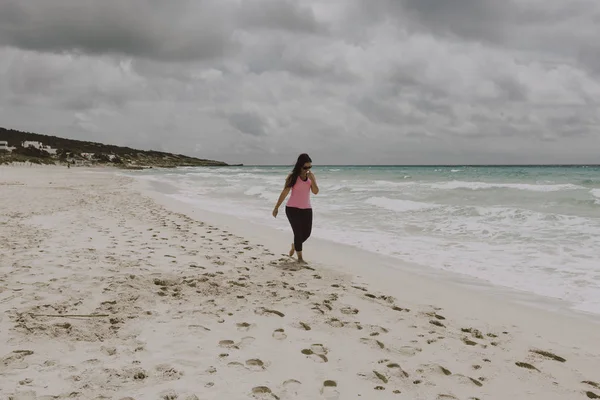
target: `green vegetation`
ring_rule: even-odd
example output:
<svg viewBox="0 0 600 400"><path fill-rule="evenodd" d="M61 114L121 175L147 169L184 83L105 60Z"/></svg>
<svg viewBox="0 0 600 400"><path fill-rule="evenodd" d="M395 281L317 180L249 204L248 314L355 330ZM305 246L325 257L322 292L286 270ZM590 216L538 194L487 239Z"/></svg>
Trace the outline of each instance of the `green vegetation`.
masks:
<svg viewBox="0 0 600 400"><path fill-rule="evenodd" d="M109 165L126 169L139 169L151 167L159 167L168 168L186 166L229 166L223 162L196 158L183 155L156 151L139 150L126 147L63 138L2 128L0 128L0 141L7 141L9 147L17 147L11 152L0 151L0 164L15 162L29 162L39 164L64 164L68 162L79 162L91 165ZM40 142L44 145L57 150L55 155L33 147L23 148L20 144L25 141Z"/></svg>

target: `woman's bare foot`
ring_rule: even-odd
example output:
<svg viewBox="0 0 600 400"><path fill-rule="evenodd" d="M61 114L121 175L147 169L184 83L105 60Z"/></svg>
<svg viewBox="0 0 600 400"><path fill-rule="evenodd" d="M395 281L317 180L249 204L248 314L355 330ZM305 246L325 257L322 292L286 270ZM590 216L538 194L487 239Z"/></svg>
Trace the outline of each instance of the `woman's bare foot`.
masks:
<svg viewBox="0 0 600 400"><path fill-rule="evenodd" d="M302 264L306 264L306 263L303 258L302 253L303 252L299 251L297 252L298 258L298 262Z"/></svg>
<svg viewBox="0 0 600 400"><path fill-rule="evenodd" d="M289 256L291 257L293 256L295 252L295 248L293 243L292 242L291 248L289 252Z"/></svg>

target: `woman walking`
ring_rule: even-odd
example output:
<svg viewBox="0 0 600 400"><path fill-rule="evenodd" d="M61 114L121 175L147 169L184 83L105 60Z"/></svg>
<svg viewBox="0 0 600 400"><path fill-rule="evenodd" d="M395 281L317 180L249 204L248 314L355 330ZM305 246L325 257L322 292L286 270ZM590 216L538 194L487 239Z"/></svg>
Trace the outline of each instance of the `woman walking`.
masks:
<svg viewBox="0 0 600 400"><path fill-rule="evenodd" d="M292 228L294 236L294 241L289 252L290 258L297 252L298 262L304 262L302 254L303 248L303 243L311 236L313 215L310 199L310 191L314 194L318 194L319 190L315 177L310 170L312 167L312 161L308 154L303 153L299 156L293 169L286 179L284 187L280 195L276 205L272 213L273 217L277 217L279 208L291 190L291 195L286 205L286 215Z"/></svg>

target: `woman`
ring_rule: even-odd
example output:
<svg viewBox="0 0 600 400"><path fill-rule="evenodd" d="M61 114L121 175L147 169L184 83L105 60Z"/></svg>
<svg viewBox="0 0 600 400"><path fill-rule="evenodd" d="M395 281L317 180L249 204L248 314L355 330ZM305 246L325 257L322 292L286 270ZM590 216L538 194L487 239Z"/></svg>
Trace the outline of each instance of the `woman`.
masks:
<svg viewBox="0 0 600 400"><path fill-rule="evenodd" d="M286 214L292 228L294 236L294 241L289 252L290 257L297 253L299 262L304 262L302 254L303 244L311 235L313 214L310 202L310 191L314 194L318 194L319 190L315 177L310 170L312 167L312 161L308 154L303 153L299 156L293 169L286 179L284 187L280 195L276 205L272 213L273 217L277 217L279 208L291 190L291 195L286 205Z"/></svg>

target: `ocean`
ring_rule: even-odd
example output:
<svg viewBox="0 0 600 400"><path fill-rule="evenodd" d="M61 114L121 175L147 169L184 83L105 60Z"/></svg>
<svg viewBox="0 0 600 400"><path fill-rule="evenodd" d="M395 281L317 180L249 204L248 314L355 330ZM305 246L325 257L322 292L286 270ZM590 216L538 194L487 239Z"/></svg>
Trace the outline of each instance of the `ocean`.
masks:
<svg viewBox="0 0 600 400"><path fill-rule="evenodd" d="M401 260L482 280L497 285L566 301L576 310L600 314L600 166L541 166L469 167L363 166L320 166L315 164L313 168L321 192L311 200L314 211L313 238L322 238L394 257ZM127 175L150 181L155 188L176 199L205 210L232 215L249 221L283 230L292 235L282 207L276 220L270 215L290 167L246 166L164 169L153 169L131 172ZM310 253L310 238L305 252Z"/></svg>

